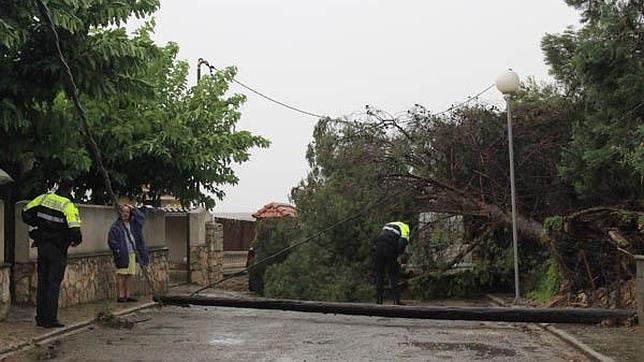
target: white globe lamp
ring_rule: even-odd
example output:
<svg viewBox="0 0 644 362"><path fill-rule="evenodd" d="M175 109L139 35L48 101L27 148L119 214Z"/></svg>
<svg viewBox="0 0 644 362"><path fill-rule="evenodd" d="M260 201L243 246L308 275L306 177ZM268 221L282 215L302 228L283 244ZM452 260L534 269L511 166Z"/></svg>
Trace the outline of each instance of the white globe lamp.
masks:
<svg viewBox="0 0 644 362"><path fill-rule="evenodd" d="M496 80L496 86L498 90L502 93L507 95L516 93L518 91L520 82L519 77L515 72L510 69L505 71L498 76Z"/></svg>

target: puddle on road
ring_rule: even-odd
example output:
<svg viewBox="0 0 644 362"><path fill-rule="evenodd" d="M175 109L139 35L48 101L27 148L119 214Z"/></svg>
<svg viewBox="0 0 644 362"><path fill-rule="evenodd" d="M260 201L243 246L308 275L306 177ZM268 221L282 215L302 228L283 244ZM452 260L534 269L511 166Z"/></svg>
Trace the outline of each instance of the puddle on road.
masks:
<svg viewBox="0 0 644 362"><path fill-rule="evenodd" d="M516 357L516 352L510 349L497 347L480 343L447 343L429 342L411 341L411 342L400 343L403 344L410 345L424 350L440 352L439 351L453 352L460 351L471 351L475 352L475 357L486 359L494 357Z"/></svg>
<svg viewBox="0 0 644 362"><path fill-rule="evenodd" d="M240 345L244 343L244 341L240 339L221 336L211 338L208 344L212 346L231 346Z"/></svg>

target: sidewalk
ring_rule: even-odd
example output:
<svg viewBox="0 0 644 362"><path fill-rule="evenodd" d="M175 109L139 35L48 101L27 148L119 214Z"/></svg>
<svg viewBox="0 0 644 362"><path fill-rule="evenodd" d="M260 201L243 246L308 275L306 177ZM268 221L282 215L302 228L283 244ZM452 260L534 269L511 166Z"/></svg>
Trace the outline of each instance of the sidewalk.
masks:
<svg viewBox="0 0 644 362"><path fill-rule="evenodd" d="M151 296L140 296L138 302L132 303L117 303L113 301L105 301L94 303L83 304L60 309L59 312L59 319L66 327L54 329L47 329L36 326L34 318L35 314L35 307L31 306L20 306L12 305L7 321L0 322L0 358L5 353L20 348L33 342L42 340L58 334L64 333L71 330L80 328L92 323L95 319L97 314L102 311L108 310L115 314L118 314L150 306L152 301Z"/></svg>
<svg viewBox="0 0 644 362"><path fill-rule="evenodd" d="M548 324L564 332L601 354L616 361L641 361L644 354L644 321L641 321L639 325L632 327L609 327L598 325L566 324ZM507 305L511 305L513 300L512 296L498 295L492 296L500 299Z"/></svg>
<svg viewBox="0 0 644 362"><path fill-rule="evenodd" d="M137 296L139 302L131 303L117 303L113 301L102 301L72 306L59 309L59 320L66 325L62 328L50 329L35 326L35 306L20 306L12 305L7 321L0 322L0 362L4 354L34 343L87 326L94 322L98 313L107 310L116 315L128 314L139 309L150 307L154 305L151 296ZM170 287L169 292L177 294L190 293L200 288L192 283ZM231 296L239 295L239 292L218 289L214 290L210 289L203 292Z"/></svg>
<svg viewBox="0 0 644 362"><path fill-rule="evenodd" d="M635 327L606 327L590 325L558 324L555 326L573 336L583 343L590 346L596 351L617 361L642 361L644 354L644 328L641 324Z"/></svg>

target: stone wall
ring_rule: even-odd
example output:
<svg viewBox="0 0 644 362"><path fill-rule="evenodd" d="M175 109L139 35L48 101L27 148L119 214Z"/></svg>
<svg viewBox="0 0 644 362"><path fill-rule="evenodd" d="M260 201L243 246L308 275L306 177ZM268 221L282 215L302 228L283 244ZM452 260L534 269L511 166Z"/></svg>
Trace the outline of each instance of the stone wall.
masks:
<svg viewBox="0 0 644 362"><path fill-rule="evenodd" d="M61 293L58 306L62 307L108 299L116 299L115 266L110 252L104 252L85 255L79 254L69 256L64 279L61 286ZM35 305L37 281L36 265L35 261L23 263L15 263L14 268L14 275L16 288L15 303ZM157 293L163 294L167 292L169 279L168 268L168 248L162 247L160 248L150 248L150 263L148 267L152 281ZM142 270L138 267L138 274L132 281L132 290L135 295L153 294L142 274Z"/></svg>
<svg viewBox="0 0 644 362"><path fill-rule="evenodd" d="M107 235L112 224L116 219L116 213L112 207L80 204L78 206L82 222L81 231L83 235L83 242L77 247L69 248L69 255L84 255L109 252L109 248L107 244ZM16 247L15 256L15 262L27 263L37 258L37 248L31 248L28 234L29 228L21 219L21 210L25 207L25 202L20 202L16 204L15 224L16 232L15 243ZM145 209L146 217L143 230L144 239L148 247L166 247L166 217L161 211Z"/></svg>
<svg viewBox="0 0 644 362"><path fill-rule="evenodd" d="M205 244L191 246L190 265L192 283L204 286L210 285L223 277L223 228L222 224L207 222L205 229Z"/></svg>
<svg viewBox="0 0 644 362"><path fill-rule="evenodd" d="M11 270L9 265L5 264L0 260L0 321L5 320L7 316L11 302L10 287L10 274Z"/></svg>

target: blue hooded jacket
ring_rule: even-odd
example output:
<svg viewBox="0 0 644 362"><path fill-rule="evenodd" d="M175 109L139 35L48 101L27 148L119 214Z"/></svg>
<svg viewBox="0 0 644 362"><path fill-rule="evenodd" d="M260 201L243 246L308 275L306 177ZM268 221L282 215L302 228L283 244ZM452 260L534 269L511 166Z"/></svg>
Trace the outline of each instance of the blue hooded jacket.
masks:
<svg viewBox="0 0 644 362"><path fill-rule="evenodd" d="M127 243L129 242L121 220L117 219L112 225L108 234L108 244L113 253L114 261L117 268L127 268L129 263L129 259ZM143 238L143 226L145 219L143 212L136 208L132 208L130 218L130 228L138 256L143 260L137 260L138 264L147 265L149 262L149 254Z"/></svg>

